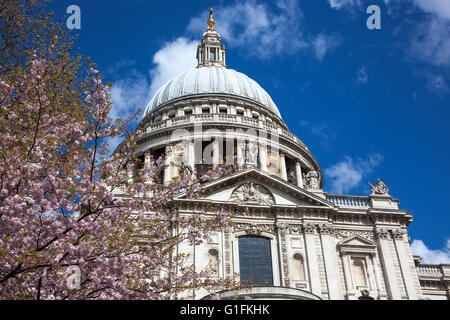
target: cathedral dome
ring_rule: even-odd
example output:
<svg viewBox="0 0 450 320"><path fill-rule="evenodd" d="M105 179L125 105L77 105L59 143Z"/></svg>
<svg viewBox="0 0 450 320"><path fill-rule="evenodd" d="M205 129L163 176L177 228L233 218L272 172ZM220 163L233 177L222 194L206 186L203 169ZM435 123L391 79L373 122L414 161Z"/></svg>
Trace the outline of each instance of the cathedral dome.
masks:
<svg viewBox="0 0 450 320"><path fill-rule="evenodd" d="M200 66L179 74L170 80L157 91L147 106L145 111L144 116L169 101L192 96L201 95L230 95L254 101L261 105L273 113L281 119L281 116L277 107L267 92L255 81L244 74L222 66Z"/></svg>

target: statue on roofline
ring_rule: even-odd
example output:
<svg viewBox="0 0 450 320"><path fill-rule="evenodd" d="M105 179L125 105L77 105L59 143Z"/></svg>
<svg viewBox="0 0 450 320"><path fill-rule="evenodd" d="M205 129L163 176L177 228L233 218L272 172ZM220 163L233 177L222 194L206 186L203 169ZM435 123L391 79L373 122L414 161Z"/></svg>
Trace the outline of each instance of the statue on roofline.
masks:
<svg viewBox="0 0 450 320"><path fill-rule="evenodd" d="M381 178L377 178L377 181L374 187L369 181L369 185L371 189L372 193L373 196L375 194L380 195L388 195L389 187L389 186L384 184L380 179Z"/></svg>

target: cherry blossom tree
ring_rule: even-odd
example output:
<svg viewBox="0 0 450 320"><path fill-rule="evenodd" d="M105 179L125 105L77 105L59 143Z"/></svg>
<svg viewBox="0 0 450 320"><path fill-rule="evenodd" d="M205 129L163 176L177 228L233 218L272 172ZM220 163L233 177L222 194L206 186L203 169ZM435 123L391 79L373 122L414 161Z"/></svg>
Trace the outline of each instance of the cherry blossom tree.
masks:
<svg viewBox="0 0 450 320"><path fill-rule="evenodd" d="M27 48L22 61L13 63L0 73L0 299L168 299L185 298L190 289L205 289L210 291L241 288L235 278L217 279L212 267L196 270L187 255L176 250L181 243L197 244L208 239L211 233L229 225L232 215L223 208L213 207L199 214L183 215L175 198L182 193L188 199L194 199L201 194L203 182L230 172L230 167L218 167L199 179L188 171L182 172L168 184L164 184L159 177L165 163L164 156L154 159L147 155L144 162L135 156L137 141L142 132L140 127L130 132L129 123L138 118L138 112L125 120L109 118L111 84L105 84L95 65L79 56L71 57L71 42L55 34L47 37L47 45L33 50ZM124 138L118 149L110 156L108 141L116 137Z"/></svg>

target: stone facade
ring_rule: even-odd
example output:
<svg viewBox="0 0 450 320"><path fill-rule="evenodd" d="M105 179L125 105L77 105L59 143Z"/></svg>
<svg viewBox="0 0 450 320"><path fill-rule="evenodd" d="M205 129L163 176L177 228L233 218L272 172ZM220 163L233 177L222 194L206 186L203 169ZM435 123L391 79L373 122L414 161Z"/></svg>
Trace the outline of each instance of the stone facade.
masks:
<svg viewBox="0 0 450 320"><path fill-rule="evenodd" d="M210 256L214 254L219 278L240 272L239 241L242 236L263 237L270 240L270 258L273 287L257 287L248 294L255 298L294 299L447 299L449 295L450 265L428 266L418 264L412 256L407 230L412 220L412 214L398 207L398 200L389 195L387 186L379 179L368 196L334 195L323 191L323 176L320 166L305 144L288 130L272 100L264 96L265 92L258 84L225 67L225 49L210 17L208 27L199 46L197 56L199 64L196 69L172 80L158 92L147 108L142 124L146 133L139 139L140 147L137 155L147 159L143 154L167 151L169 145L175 144L177 152L167 161L164 176L165 183L175 176L182 165L188 167L196 174L200 174L206 165L217 165L231 160L240 168L237 172L220 178L205 185L206 194L204 198L193 201L185 199L182 195L178 199L182 214L189 215L196 212L208 216L208 203L221 203L236 215L232 228L213 235L210 242L194 246L186 245L179 249L191 255L196 268L203 268L212 261ZM207 292L189 292L189 298L202 299ZM207 89L202 90L202 83L207 83ZM224 292L221 296L226 297L232 293Z"/></svg>

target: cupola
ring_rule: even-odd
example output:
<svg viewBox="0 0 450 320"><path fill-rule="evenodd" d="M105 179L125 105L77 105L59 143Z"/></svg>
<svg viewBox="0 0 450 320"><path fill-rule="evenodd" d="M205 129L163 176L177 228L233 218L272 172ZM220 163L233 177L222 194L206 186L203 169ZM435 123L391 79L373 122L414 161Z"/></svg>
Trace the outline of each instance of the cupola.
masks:
<svg viewBox="0 0 450 320"><path fill-rule="evenodd" d="M208 26L206 31L203 35L201 44L198 46L197 53L198 67L212 66L221 67L226 67L225 60L226 48L221 42L221 37L216 31L214 26L215 22L213 18L213 9L210 9L210 13L209 18L207 21Z"/></svg>

